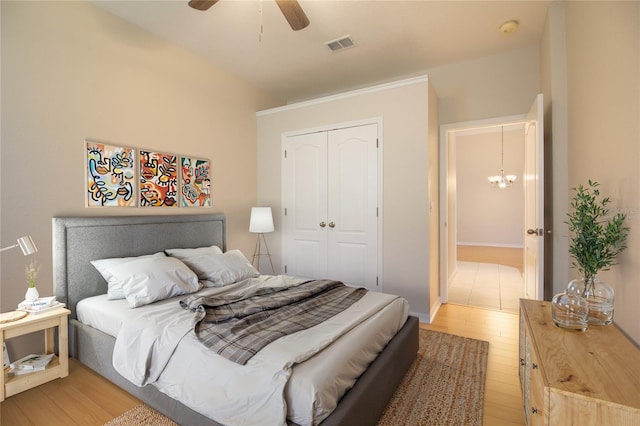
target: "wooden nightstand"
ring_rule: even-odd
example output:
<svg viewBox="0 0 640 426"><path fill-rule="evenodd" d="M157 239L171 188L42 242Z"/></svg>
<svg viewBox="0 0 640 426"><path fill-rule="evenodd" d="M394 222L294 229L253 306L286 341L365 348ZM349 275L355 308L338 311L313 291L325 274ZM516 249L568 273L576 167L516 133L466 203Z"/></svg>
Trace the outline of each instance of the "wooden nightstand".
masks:
<svg viewBox="0 0 640 426"><path fill-rule="evenodd" d="M11 322L0 324L0 348L7 339L39 331L45 329L45 353L54 353L54 329L58 326L58 356L53 358L45 370L18 376L8 376L9 368L5 368L3 373L0 377L0 401L4 401L5 398L55 379L65 377L69 375L68 362L68 322L67 317L70 313L69 309L60 308L37 314L30 314L21 319Z"/></svg>

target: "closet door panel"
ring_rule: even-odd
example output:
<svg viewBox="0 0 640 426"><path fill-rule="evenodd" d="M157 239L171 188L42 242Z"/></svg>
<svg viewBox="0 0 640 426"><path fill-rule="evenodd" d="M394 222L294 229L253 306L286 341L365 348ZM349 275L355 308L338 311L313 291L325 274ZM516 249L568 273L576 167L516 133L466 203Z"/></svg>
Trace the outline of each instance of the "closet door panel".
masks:
<svg viewBox="0 0 640 426"><path fill-rule="evenodd" d="M373 124L287 137L283 140L284 156L283 164L284 250L284 261L287 274L320 279L325 278L338 280L349 284L366 287L371 290L377 290L378 224L377 208L378 174L377 124Z"/></svg>
<svg viewBox="0 0 640 426"><path fill-rule="evenodd" d="M367 125L330 131L328 135L328 214L328 276L353 285L363 286L376 291L377 264L377 150L377 125Z"/></svg>
<svg viewBox="0 0 640 426"><path fill-rule="evenodd" d="M326 236L327 190L326 172L327 168L327 133L310 134L288 137L283 146L285 151L283 184L286 214L284 223L285 231L285 261L287 274L309 277L324 278L327 272L327 240Z"/></svg>

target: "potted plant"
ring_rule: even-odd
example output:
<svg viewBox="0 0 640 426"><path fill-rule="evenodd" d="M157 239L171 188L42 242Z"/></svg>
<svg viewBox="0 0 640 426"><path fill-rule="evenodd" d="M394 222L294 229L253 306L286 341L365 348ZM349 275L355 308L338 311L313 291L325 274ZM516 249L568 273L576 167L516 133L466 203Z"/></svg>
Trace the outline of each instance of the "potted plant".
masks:
<svg viewBox="0 0 640 426"><path fill-rule="evenodd" d="M39 298L39 294L36 288L36 279L39 272L40 267L32 260L25 268L25 276L27 280L28 288L25 297L25 301L34 301Z"/></svg>
<svg viewBox="0 0 640 426"><path fill-rule="evenodd" d="M573 189L575 193L571 201L572 212L568 213L568 220L569 230L572 234L570 239L569 252L573 259L572 266L578 270L581 275L581 279L572 281L569 285L568 292L586 298L589 306L589 323L603 325L612 323L614 295L612 288L597 279L597 274L601 271L607 271L615 262L617 256L627 248L625 244L629 229L624 223L626 215L620 212L610 217L607 205L611 202L608 197L600 198L599 183L589 180L587 188L581 185Z"/></svg>

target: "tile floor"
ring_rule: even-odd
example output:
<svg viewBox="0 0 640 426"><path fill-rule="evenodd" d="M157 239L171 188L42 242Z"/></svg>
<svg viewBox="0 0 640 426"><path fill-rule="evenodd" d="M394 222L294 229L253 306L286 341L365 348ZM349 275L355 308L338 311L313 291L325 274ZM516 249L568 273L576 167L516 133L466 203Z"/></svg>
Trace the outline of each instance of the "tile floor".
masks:
<svg viewBox="0 0 640 426"><path fill-rule="evenodd" d="M458 261L456 270L450 282L448 292L448 302L453 303L480 307L518 313L519 298L524 297L524 288L523 277L518 269L502 265L495 264Z"/></svg>

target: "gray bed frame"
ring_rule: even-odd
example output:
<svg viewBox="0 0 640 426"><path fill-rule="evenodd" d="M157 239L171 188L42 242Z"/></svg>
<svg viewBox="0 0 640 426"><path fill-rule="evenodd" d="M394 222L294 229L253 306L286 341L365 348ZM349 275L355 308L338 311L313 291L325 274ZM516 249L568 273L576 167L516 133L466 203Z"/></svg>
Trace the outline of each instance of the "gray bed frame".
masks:
<svg viewBox="0 0 640 426"><path fill-rule="evenodd" d="M220 425L162 393L152 386L137 387L118 374L112 366L112 356L115 338L77 321L75 308L77 303L84 298L107 293L107 284L91 264L91 260L114 257L127 257L154 253L171 248L189 248L216 245L226 251L226 217L222 214L145 216L57 217L52 219L53 233L54 291L58 301L65 303L71 311L69 333L70 355L109 380L183 426ZM342 399L333 413L322 422L322 426L335 425L375 425L386 405L415 358L418 347L418 319L410 316L406 323Z"/></svg>

